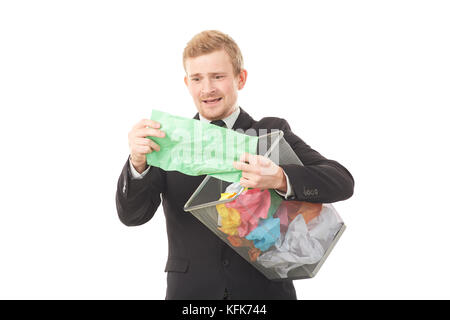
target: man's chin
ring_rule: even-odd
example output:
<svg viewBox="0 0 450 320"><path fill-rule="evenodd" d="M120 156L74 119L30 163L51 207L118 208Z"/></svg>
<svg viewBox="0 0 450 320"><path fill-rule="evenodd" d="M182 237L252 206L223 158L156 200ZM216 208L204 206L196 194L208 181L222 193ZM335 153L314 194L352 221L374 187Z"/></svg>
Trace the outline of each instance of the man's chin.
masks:
<svg viewBox="0 0 450 320"><path fill-rule="evenodd" d="M201 107L203 108L199 108L199 112L202 116L203 117L209 120L213 120L220 119L226 116L226 110L224 110L221 108L207 108Z"/></svg>

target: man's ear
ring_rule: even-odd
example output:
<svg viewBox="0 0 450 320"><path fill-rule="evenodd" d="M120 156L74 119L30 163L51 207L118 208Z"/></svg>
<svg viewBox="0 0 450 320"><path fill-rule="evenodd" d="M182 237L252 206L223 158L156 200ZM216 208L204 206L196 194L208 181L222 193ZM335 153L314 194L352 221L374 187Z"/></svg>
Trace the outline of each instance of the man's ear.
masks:
<svg viewBox="0 0 450 320"><path fill-rule="evenodd" d="M188 85L188 81L187 76L184 77L184 81L186 85L187 87Z"/></svg>
<svg viewBox="0 0 450 320"><path fill-rule="evenodd" d="M242 69L239 74L238 79L239 77L238 84L238 90L241 90L245 85L247 78L248 73L247 70L243 69Z"/></svg>

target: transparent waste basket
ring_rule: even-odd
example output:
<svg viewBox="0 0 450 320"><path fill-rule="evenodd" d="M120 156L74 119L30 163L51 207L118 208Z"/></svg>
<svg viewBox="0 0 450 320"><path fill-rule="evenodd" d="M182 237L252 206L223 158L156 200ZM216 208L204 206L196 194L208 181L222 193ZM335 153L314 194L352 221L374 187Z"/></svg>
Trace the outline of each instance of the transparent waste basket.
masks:
<svg viewBox="0 0 450 320"><path fill-rule="evenodd" d="M316 275L344 231L346 226L332 204L317 204L305 202L286 200L271 190L247 189L234 184L234 192L227 192L228 198L220 197L232 183L207 176L185 204L184 209L192 214L247 261L271 280L291 280L311 278ZM258 137L258 154L263 155L279 165L295 164L302 165L296 154L285 140L282 131L278 130ZM251 192L255 198L252 206L243 200L252 198ZM262 209L269 212L266 218L260 216ZM225 221L224 217L238 217L237 221L230 218ZM268 209L269 190L271 207Z"/></svg>

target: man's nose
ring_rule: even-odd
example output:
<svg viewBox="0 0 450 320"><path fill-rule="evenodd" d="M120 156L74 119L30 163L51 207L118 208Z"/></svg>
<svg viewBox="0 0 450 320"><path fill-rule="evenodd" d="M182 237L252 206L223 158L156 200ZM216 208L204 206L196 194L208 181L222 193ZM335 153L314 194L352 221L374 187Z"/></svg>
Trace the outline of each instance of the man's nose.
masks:
<svg viewBox="0 0 450 320"><path fill-rule="evenodd" d="M202 94L210 94L214 93L216 89L215 88L209 79L205 79L203 82L201 92L202 90Z"/></svg>

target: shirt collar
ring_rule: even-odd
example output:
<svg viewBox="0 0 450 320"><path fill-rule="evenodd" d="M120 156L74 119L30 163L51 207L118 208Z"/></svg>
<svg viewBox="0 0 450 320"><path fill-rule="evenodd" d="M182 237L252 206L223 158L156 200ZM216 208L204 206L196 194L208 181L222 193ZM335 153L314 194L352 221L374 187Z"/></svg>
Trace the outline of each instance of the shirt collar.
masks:
<svg viewBox="0 0 450 320"><path fill-rule="evenodd" d="M223 119L220 119L224 121L228 129L229 128L233 128L234 125L240 113L240 107L238 107L232 114L227 117ZM210 123L211 121L205 118L201 115L199 113L199 117L200 121L204 121Z"/></svg>

